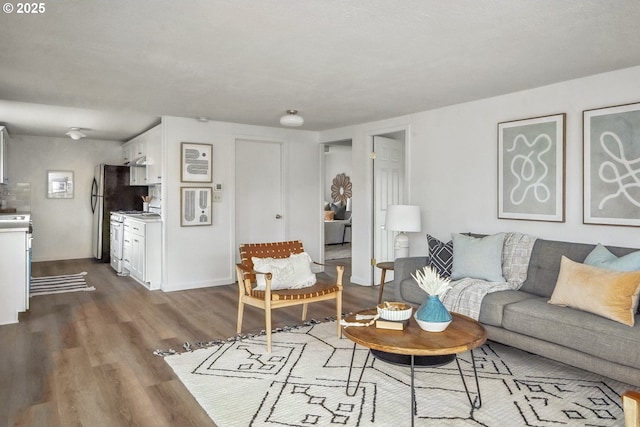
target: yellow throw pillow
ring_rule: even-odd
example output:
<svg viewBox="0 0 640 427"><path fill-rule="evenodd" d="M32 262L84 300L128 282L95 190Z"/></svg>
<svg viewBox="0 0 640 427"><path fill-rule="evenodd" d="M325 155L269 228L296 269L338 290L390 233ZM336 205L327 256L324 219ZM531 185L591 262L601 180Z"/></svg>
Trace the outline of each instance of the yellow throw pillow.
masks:
<svg viewBox="0 0 640 427"><path fill-rule="evenodd" d="M640 271L628 272L619 272L591 266L575 262L563 256L561 260L561 266L557 282L549 303L555 305L566 306L589 312L630 326L634 326L634 314L640 292Z"/></svg>

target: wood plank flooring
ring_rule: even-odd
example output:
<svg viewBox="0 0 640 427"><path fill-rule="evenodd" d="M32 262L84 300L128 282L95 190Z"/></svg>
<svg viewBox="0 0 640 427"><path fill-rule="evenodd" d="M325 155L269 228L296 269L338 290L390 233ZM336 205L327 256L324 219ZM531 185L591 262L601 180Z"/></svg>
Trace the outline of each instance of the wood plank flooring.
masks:
<svg viewBox="0 0 640 427"><path fill-rule="evenodd" d="M42 276L88 272L86 280L96 291L37 296L30 299L30 310L21 316L19 324L0 326L0 426L211 426L215 425L160 356L153 356L153 349L180 348L183 343L235 336L237 309L237 284L177 292L148 291L130 278L117 276L110 266L90 259L33 263L33 276ZM353 285L346 282L342 309L346 313L374 306L377 301L379 288ZM243 332L257 333L263 329L263 311L247 306L245 310ZM301 307L277 310L273 317L274 327L300 324ZM320 320L333 315L335 306L330 302L310 304L308 317ZM393 300L393 285L385 287L385 299ZM346 279L351 275L347 264Z"/></svg>

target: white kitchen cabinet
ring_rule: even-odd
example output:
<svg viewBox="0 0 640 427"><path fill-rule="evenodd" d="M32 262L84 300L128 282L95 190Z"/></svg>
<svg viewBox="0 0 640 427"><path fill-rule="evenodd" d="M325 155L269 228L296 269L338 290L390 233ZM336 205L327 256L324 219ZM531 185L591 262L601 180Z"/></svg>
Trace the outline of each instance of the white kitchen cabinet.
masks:
<svg viewBox="0 0 640 427"><path fill-rule="evenodd" d="M162 141L161 126L157 126L147 132L148 136L146 143L146 181L148 185L162 184L162 166L163 162L162 153Z"/></svg>
<svg viewBox="0 0 640 427"><path fill-rule="evenodd" d="M161 124L130 140L123 145L123 158L129 158L128 163L130 166L130 185L138 186L143 185L152 185L161 183L162 157L161 130Z"/></svg>
<svg viewBox="0 0 640 427"><path fill-rule="evenodd" d="M8 171L7 167L8 163L7 153L8 137L8 133L5 126L0 126L0 184L8 182Z"/></svg>
<svg viewBox="0 0 640 427"><path fill-rule="evenodd" d="M161 221L156 219L146 220L125 216L124 225L123 268L128 271L133 278L146 287L151 290L160 289L161 283Z"/></svg>
<svg viewBox="0 0 640 427"><path fill-rule="evenodd" d="M18 323L18 313L28 310L28 285L27 278L29 274L27 254L28 244L28 236L26 230L0 230L0 325L14 323Z"/></svg>
<svg viewBox="0 0 640 427"><path fill-rule="evenodd" d="M122 147L122 164L125 165L129 165L132 159L131 150L132 152L132 145L128 143L124 143Z"/></svg>

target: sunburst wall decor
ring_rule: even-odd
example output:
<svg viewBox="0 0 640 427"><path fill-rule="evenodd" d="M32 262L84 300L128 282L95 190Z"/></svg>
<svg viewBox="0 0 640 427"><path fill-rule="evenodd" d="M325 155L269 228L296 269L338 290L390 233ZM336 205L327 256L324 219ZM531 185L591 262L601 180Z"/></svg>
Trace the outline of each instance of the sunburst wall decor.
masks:
<svg viewBox="0 0 640 427"><path fill-rule="evenodd" d="M346 205L347 199L352 197L352 184L349 177L344 173L340 173L334 178L331 187L331 195L334 202L338 202L343 205Z"/></svg>

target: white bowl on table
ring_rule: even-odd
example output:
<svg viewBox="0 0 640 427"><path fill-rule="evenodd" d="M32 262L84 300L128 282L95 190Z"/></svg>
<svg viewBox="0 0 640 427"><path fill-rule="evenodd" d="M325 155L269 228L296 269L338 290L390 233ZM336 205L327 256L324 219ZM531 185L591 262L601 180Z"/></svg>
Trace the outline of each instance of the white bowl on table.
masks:
<svg viewBox="0 0 640 427"><path fill-rule="evenodd" d="M394 321L402 321L406 320L410 318L413 310L412 306L401 302L384 302L377 305L377 311L379 315L382 319Z"/></svg>

